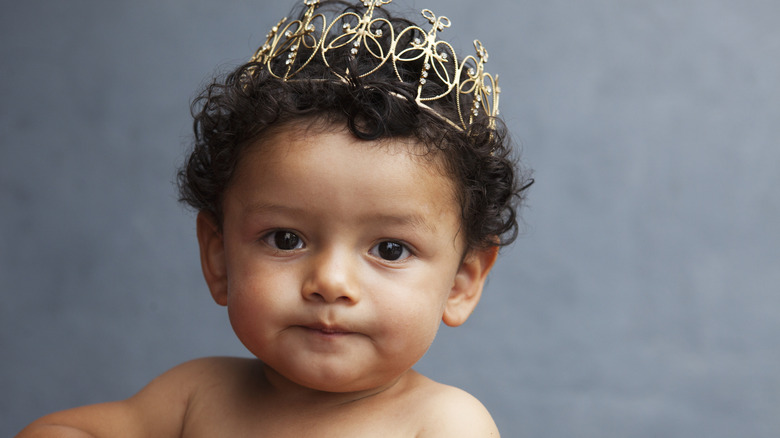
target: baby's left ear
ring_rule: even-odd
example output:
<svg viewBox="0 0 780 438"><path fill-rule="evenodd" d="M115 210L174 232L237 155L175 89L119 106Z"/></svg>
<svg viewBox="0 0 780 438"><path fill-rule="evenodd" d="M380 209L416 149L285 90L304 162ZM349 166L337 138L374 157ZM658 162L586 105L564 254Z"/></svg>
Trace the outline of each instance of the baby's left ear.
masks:
<svg viewBox="0 0 780 438"><path fill-rule="evenodd" d="M494 246L483 249L476 249L469 252L460 266L455 278L453 286L447 301L442 319L445 324L452 327L457 327L464 323L473 311L480 299L486 278L496 260L498 253L498 246Z"/></svg>

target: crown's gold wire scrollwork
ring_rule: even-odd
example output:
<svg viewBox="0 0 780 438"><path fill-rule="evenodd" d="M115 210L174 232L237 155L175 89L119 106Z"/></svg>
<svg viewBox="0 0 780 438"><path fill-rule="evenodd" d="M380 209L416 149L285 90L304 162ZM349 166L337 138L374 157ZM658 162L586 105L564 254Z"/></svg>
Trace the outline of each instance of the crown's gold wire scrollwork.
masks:
<svg viewBox="0 0 780 438"><path fill-rule="evenodd" d="M368 51L377 62L376 67L364 72L357 72L359 77L369 76L384 65L393 52L395 41L392 24L384 18L373 18L375 9L391 2L391 0L364 0L363 4L367 9L362 16L352 12L346 12L335 18L324 32L322 54L326 65L330 66L328 58L328 52L351 45L350 52L355 57L361 49ZM333 27L337 25L341 23L342 34L334 38L325 45L325 39L331 32ZM386 54L379 40L388 36L384 34L383 27L387 28L390 33L389 38L392 43ZM353 28L351 22L357 21L357 25Z"/></svg>
<svg viewBox="0 0 780 438"><path fill-rule="evenodd" d="M458 90L459 94L469 94L473 95L471 107L469 111L469 124L479 115L481 107L485 113L494 117L499 114L498 108L500 89L498 85L498 74L494 77L484 71L484 65L488 59L488 52L479 40L475 40L474 45L477 52L477 58L472 56L468 56L461 65L460 70L466 70L467 79L459 83ZM460 107L458 111L461 117L464 116ZM457 103L460 105L460 98Z"/></svg>
<svg viewBox="0 0 780 438"><path fill-rule="evenodd" d="M466 130L480 114L487 116L492 127L498 114L499 92L498 79L483 70L488 60L488 52L479 40L473 41L477 54L468 56L459 63L456 52L450 43L438 38L438 34L452 25L446 16L437 16L430 10L424 9L421 14L432 25L428 31L414 25L404 28L396 35L392 24L386 18L374 17L375 9L388 4L393 0L362 0L365 10L362 15L351 11L340 14L329 23L323 14L315 13L321 0L304 0L306 10L301 20L289 21L285 17L267 34L266 41L254 54L250 61L258 65L248 70L250 74L260 68L265 68L270 75L286 81L292 79L316 57L320 56L333 75L345 81L350 74L363 78L369 76L389 62L399 81L406 82L398 66L407 63L422 63L422 69L415 80L417 89L415 103L431 111L460 129ZM375 61L364 72L337 72L331 65L330 54L346 48L355 57L363 50ZM437 113L427 104L445 97L454 92L459 119L453 120ZM435 78L438 85L438 92L432 92L426 85Z"/></svg>
<svg viewBox="0 0 780 438"><path fill-rule="evenodd" d="M399 36L407 32L417 32L424 36L424 41L420 38L414 38L410 46L400 51L395 58L394 62L409 62L423 58L423 68L419 80L417 96L417 100L421 102L436 100L450 93L457 83L458 70L456 70L451 78L446 67L451 58L453 63L457 64L456 52L450 44L445 41L436 41L437 33L450 26L451 24L448 18L443 16L437 17L429 9L423 9L422 14L432 25L431 30L427 32L416 26L406 27ZM445 87L444 91L434 96L423 97L423 88L426 84L432 71L437 76ZM396 66L396 74L400 80L400 75Z"/></svg>

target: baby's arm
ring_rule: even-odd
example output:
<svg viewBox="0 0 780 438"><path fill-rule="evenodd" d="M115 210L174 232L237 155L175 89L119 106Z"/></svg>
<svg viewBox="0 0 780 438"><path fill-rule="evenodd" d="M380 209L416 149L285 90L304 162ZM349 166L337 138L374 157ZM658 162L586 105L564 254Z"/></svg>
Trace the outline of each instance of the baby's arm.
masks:
<svg viewBox="0 0 780 438"><path fill-rule="evenodd" d="M140 417L129 400L84 406L54 413L45 416L32 423L19 434L16 438L60 437L65 438L94 438L114 436L118 437L125 436L132 437L143 436L146 429L143 423L139 421Z"/></svg>
<svg viewBox="0 0 780 438"><path fill-rule="evenodd" d="M57 437L69 438L134 437L180 437L189 397L204 371L202 361L193 361L177 366L155 379L135 395L126 400L85 406L49 414L37 420L21 431L17 438Z"/></svg>

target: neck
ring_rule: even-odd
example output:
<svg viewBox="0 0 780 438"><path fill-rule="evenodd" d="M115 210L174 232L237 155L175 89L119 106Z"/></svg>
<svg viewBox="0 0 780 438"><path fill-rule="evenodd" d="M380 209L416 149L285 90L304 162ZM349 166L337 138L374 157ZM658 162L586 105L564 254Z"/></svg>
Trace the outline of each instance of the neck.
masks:
<svg viewBox="0 0 780 438"><path fill-rule="evenodd" d="M407 380L417 372L409 370L395 379L379 386L350 392L335 392L323 391L307 387L294 382L285 377L269 366L263 364L263 374L270 393L280 401L286 401L294 403L311 403L319 407L339 406L360 401L368 400L384 396L402 388Z"/></svg>

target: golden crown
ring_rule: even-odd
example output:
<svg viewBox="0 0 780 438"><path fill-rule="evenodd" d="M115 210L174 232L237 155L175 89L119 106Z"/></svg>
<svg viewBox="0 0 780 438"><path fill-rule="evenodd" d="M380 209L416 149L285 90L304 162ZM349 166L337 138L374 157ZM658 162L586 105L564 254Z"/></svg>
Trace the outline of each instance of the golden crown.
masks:
<svg viewBox="0 0 780 438"><path fill-rule="evenodd" d="M341 13L329 23L324 15L316 12L321 0L304 0L305 11L300 20L287 21L284 17L268 34L266 42L258 49L250 60L273 76L286 81L293 78L317 56L321 56L325 65L336 78L347 82L348 70L342 74L333 69L331 54L348 49L352 57L366 54L375 61L363 70L351 74L363 79L390 63L399 82L416 82L415 103L431 111L460 129L466 130L480 115L487 116L492 128L498 113L499 92L498 79L483 70L488 59L488 53L479 40L474 40L476 55L467 56L460 63L451 44L437 38L439 33L452 24L447 17L437 16L426 8L421 13L432 26L427 31L416 25L411 25L397 32L389 21L382 17L374 17L375 9L388 4L393 0L361 0L365 10L362 15L350 11ZM454 98L457 108L457 121L437 113L425 103L445 98ZM415 63L422 66L417 77L404 79L398 67L403 65L405 73ZM432 80L438 83L435 89L430 87Z"/></svg>

